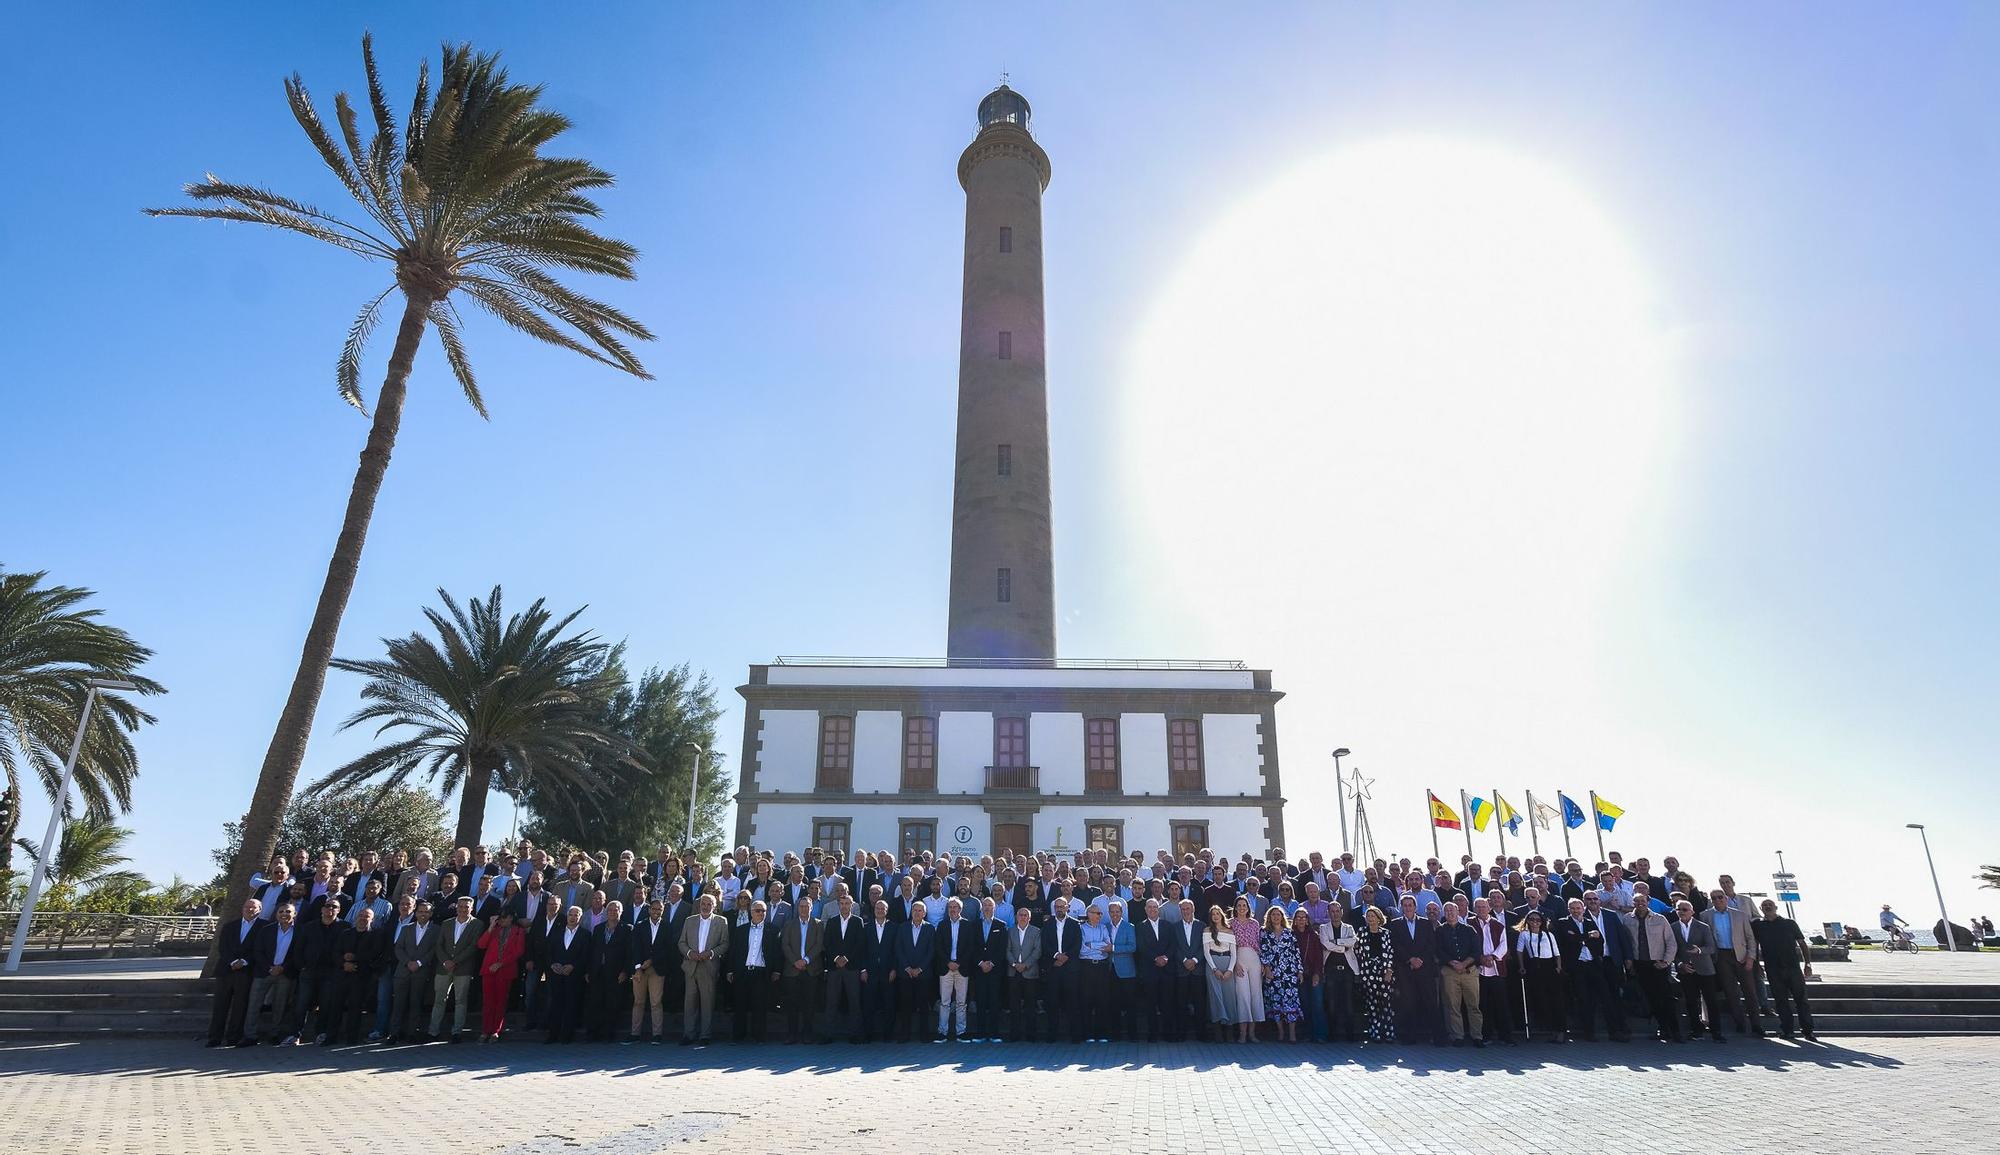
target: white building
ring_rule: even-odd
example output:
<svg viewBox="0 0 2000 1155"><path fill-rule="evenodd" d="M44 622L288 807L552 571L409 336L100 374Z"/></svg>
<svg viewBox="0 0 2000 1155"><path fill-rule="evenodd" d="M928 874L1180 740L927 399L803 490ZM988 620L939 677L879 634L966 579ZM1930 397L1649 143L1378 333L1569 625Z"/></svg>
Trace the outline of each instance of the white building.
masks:
<svg viewBox="0 0 2000 1155"><path fill-rule="evenodd" d="M1273 689L1269 673L1236 662L1066 661L1056 658L1050 472L1043 333L1041 196L1050 178L1049 159L1030 134L1028 102L1004 85L981 101L978 133L957 164L967 201L949 619L945 659L784 659L750 668L734 842L776 850L922 850L958 854L1091 848L1260 853L1284 845Z"/></svg>

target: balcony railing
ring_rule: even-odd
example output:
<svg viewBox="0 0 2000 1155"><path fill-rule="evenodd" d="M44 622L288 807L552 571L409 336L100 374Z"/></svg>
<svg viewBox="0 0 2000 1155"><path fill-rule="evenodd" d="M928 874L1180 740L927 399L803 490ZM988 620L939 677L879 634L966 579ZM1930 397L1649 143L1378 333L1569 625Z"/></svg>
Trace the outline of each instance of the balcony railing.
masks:
<svg viewBox="0 0 2000 1155"><path fill-rule="evenodd" d="M1039 767L1004 767L986 766L985 771L985 787L987 791L1039 791Z"/></svg>
<svg viewBox="0 0 2000 1155"><path fill-rule="evenodd" d="M1249 669L1242 660L1207 659L1009 659L1005 658L949 659L932 657L830 656L793 656L777 656L771 664L781 666L1036 669L1071 670L1185 670L1240 671Z"/></svg>
<svg viewBox="0 0 2000 1155"><path fill-rule="evenodd" d="M26 947L33 950L128 948L146 951L171 942L198 942L213 939L219 919L208 916L144 916L114 913L37 912L31 916ZM0 925L10 935L18 920L18 911L0 911Z"/></svg>

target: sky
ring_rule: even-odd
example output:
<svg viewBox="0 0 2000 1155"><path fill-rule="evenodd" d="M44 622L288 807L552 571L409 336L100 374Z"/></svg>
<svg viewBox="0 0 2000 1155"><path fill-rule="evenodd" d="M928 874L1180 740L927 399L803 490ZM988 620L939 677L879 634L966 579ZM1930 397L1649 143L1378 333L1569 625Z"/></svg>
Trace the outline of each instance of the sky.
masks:
<svg viewBox="0 0 2000 1155"><path fill-rule="evenodd" d="M132 856L153 877L210 875L209 850L247 802L330 551L366 422L335 397L332 367L348 322L387 270L257 228L141 217L207 171L334 207L342 196L284 109L280 80L296 69L321 101L360 86L359 35L370 28L397 105L445 39L494 50L576 122L565 145L615 173L604 226L643 252L635 284L588 285L654 327L645 383L470 319L467 336L493 419L473 414L427 343L337 652L362 657L417 627L437 588L573 607L639 665L691 663L724 687L723 769L734 775L744 668L779 654L936 655L943 648L963 197L953 175L980 97L1006 72L1054 165L1044 212L1060 652L1069 657L1235 657L1274 671L1290 849L1338 844L1330 750L1368 774L1379 850L1427 854L1422 794L1598 792L1626 809L1608 844L1766 888L1779 849L1802 883L1801 919L1870 922L1882 901L1927 927L1937 911L1913 822L1924 822L1955 919L2000 908L1972 875L2000 854L1985 817L2000 720L1995 352L2000 14L1988 6L1361 6L1019 5L999 12L958 6L379 6L225 13L155 6L21 12L0 117L23 176L0 189L0 300L12 322L0 397L10 499L0 505L0 562L96 590L105 615L158 652L147 672L170 687L141 738ZM331 674L301 781L365 748L337 725L356 705L357 678ZM22 831L38 839L47 805L31 798ZM363 376L379 383L386 333Z"/></svg>

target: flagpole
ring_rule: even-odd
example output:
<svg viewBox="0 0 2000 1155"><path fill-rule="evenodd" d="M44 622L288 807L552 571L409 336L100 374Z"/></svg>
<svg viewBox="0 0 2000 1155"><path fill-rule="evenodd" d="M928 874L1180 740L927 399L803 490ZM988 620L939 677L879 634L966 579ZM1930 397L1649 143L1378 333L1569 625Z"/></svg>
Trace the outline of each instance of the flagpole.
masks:
<svg viewBox="0 0 2000 1155"><path fill-rule="evenodd" d="M1464 833L1468 858L1474 858L1472 842L1472 817L1468 794L1461 788L1461 828Z"/></svg>
<svg viewBox="0 0 2000 1155"><path fill-rule="evenodd" d="M1597 842L1600 854L1599 861L1606 861L1606 855L1602 835L1603 831L1602 816L1598 806L1598 797L1592 789L1590 795L1592 806L1592 822L1596 830Z"/></svg>
<svg viewBox="0 0 2000 1155"><path fill-rule="evenodd" d="M1563 839L1565 850L1565 859L1573 859L1573 851L1570 836L1570 826L1567 820L1567 813L1562 811L1559 806L1559 821L1562 828ZM1560 803L1566 796L1559 789L1558 795Z"/></svg>
<svg viewBox="0 0 2000 1155"><path fill-rule="evenodd" d="M1499 809L1501 797L1495 787L1493 794L1495 806L1496 831L1499 841L1499 851L1503 861L1502 866L1504 870L1504 860L1506 855L1505 842L1505 823L1500 820L1501 816Z"/></svg>
<svg viewBox="0 0 2000 1155"><path fill-rule="evenodd" d="M1433 857L1442 857L1438 842L1436 816L1434 806L1436 800L1433 792L1427 789L1427 822L1431 829L1433 840Z"/></svg>
<svg viewBox="0 0 2000 1155"><path fill-rule="evenodd" d="M1531 788L1525 792L1529 809L1529 824L1532 852L1533 856L1539 857L1539 850L1537 829L1538 825L1536 805Z"/></svg>

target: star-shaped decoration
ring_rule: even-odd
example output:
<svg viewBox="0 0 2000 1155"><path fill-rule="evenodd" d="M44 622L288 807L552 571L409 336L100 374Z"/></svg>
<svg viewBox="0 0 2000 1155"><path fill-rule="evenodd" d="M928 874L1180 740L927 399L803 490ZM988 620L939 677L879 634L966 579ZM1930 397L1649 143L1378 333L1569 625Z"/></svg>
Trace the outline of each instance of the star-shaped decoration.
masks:
<svg viewBox="0 0 2000 1155"><path fill-rule="evenodd" d="M1371 778L1364 778L1356 766L1352 772L1350 788L1353 797L1360 800L1365 800L1371 797L1370 788L1375 780Z"/></svg>

